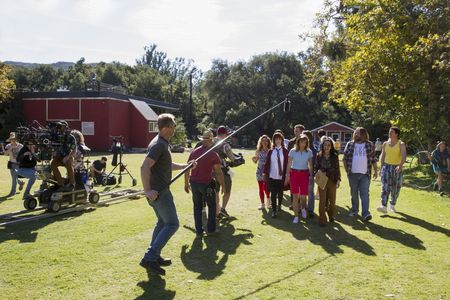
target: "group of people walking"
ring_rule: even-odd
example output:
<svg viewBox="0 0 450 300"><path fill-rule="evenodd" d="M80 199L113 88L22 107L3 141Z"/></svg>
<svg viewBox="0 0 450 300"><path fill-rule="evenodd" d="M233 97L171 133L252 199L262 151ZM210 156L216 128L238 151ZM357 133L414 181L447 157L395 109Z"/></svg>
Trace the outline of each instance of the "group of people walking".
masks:
<svg viewBox="0 0 450 300"><path fill-rule="evenodd" d="M259 189L260 209L271 208L271 214L274 219L282 208L283 191L289 189L291 194L292 208L294 215L293 223L299 223L299 216L305 218L314 216L314 181L318 182L319 206L319 225L324 226L329 222L334 222L336 215L336 192L340 185L341 177L339 154L332 139L322 133L318 143L313 144L311 131L305 130L303 125L298 124L294 128L294 138L288 142L286 147L284 135L280 130L275 131L271 139L266 135L260 136L256 152L253 158L253 162L257 163L256 174ZM403 180L402 170L406 159L406 144L400 140L400 129L392 126L389 131L389 140L382 144L380 154L378 159L374 145L369 139L369 135L366 129L359 126L354 132L352 140L348 142L345 147L342 160L349 182L351 194L351 209L348 216L355 216L359 214L361 202L361 215L364 221L370 221L372 216L369 210L369 191L371 178L378 178L378 171L377 160L381 165L381 177L382 189L378 211L387 213L387 205L390 196L389 208L391 212L395 212L395 207Z"/></svg>

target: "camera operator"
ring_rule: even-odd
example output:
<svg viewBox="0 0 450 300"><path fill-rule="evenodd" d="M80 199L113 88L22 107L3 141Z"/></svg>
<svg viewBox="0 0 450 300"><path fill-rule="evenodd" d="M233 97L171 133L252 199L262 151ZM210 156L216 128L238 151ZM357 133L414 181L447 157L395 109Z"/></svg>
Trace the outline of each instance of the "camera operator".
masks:
<svg viewBox="0 0 450 300"><path fill-rule="evenodd" d="M77 146L75 137L68 130L68 123L64 120L62 120L57 123L57 133L61 140L61 142L51 162L51 168L54 176L57 181L58 185L60 186L59 191L67 192L72 191L75 187L75 182L73 162L76 155L77 150ZM64 187L64 181L58 168L60 166L65 166L67 173L69 184Z"/></svg>
<svg viewBox="0 0 450 300"><path fill-rule="evenodd" d="M17 175L19 175L25 178L29 178L28 183L23 196L23 199L30 197L30 192L33 185L36 180L36 172L35 167L37 163L37 159L35 155L36 147L32 140L28 140L18 153L17 157L17 161L19 165L18 169L16 171Z"/></svg>
<svg viewBox="0 0 450 300"><path fill-rule="evenodd" d="M106 176L106 169L107 157L103 156L100 160L96 160L92 163L91 168L91 172L94 179L97 184L101 184L103 181L104 176Z"/></svg>
<svg viewBox="0 0 450 300"><path fill-rule="evenodd" d="M12 180L12 184L10 193L6 197L6 198L14 196L16 193L16 187L18 182L19 186L19 190L22 190L24 185L24 181L18 178L16 171L18 164L16 159L19 152L23 146L22 144L18 142L15 132L11 132L6 142L10 142L4 147L2 146L4 154L9 156L7 167L10 171L11 176Z"/></svg>
<svg viewBox="0 0 450 300"><path fill-rule="evenodd" d="M216 185L216 201L217 217L229 217L226 207L230 198L232 183L231 175L229 173L229 164L227 160L228 158L232 164L235 160L235 156L232 151L231 145L227 142L223 142L221 146L215 149L219 156L221 161L221 167L224 177L224 189L222 201L222 208L220 205L220 196L219 198L220 185ZM217 142L219 142L227 137L228 131L225 126L219 126L217 130Z"/></svg>

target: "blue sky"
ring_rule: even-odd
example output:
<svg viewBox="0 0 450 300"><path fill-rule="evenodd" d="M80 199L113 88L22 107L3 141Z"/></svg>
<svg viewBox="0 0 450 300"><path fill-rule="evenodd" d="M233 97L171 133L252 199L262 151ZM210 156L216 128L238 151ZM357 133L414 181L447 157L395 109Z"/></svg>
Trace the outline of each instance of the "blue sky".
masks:
<svg viewBox="0 0 450 300"><path fill-rule="evenodd" d="M157 50L166 52L170 58L181 57L194 60L194 64L206 71L215 57L230 61L247 60L253 55L274 51L298 52L306 49L309 44L300 40L297 35L312 30L314 16L321 9L322 0L184 0L132 0L128 1L110 0L2 0L0 12L0 61L11 60L28 62L49 63L60 61L75 61L84 56L87 62L116 61L132 65L144 52L143 47L152 43L159 45Z"/></svg>

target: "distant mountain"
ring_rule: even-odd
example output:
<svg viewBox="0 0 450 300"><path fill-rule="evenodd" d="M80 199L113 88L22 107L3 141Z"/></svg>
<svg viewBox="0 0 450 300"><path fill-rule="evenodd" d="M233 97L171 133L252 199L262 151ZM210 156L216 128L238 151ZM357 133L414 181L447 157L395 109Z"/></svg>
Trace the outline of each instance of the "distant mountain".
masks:
<svg viewBox="0 0 450 300"><path fill-rule="evenodd" d="M65 70L67 70L69 67L74 65L76 63L70 62L58 62L49 64L33 63L24 62L10 61L4 61L5 64L12 66L28 68L30 68L30 69L39 67L41 65L50 65L55 68L57 69L61 68Z"/></svg>

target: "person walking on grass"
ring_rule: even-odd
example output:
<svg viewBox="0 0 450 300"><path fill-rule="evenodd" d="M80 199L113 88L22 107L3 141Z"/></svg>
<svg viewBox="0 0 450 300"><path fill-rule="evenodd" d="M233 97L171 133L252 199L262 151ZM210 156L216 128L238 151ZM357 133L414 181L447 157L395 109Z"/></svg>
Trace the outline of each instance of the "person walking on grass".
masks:
<svg viewBox="0 0 450 300"><path fill-rule="evenodd" d="M173 137L176 126L175 117L171 114L161 114L157 121L159 134L149 143L147 155L141 167L141 178L145 195L149 204L153 209L157 218L157 224L153 231L152 239L147 251L139 264L152 273L159 275L165 275L165 270L161 267L171 265L171 260L162 258L161 251L179 227L179 222L172 194L169 188L171 180L172 170L184 169L188 165L172 163L171 153L169 149L169 140ZM193 167L196 167L194 162Z"/></svg>
<svg viewBox="0 0 450 300"><path fill-rule="evenodd" d="M400 140L400 129L397 127L391 127L389 130L389 140L383 143L382 150L380 157L380 162L381 168L380 173L382 186L381 197L381 203L377 210L383 213L387 213L387 203L390 195L391 199L389 208L391 212L396 212L395 207L402 184L403 176L403 165L406 160L406 144Z"/></svg>
<svg viewBox="0 0 450 300"><path fill-rule="evenodd" d="M437 183L439 192L443 192L443 179L445 174L447 177L450 172L450 157L446 141L439 141L435 149L432 153L432 165L434 173L437 175Z"/></svg>
<svg viewBox="0 0 450 300"><path fill-rule="evenodd" d="M352 140L348 142L345 148L343 160L345 170L347 174L351 191L351 201L352 207L349 216L357 216L359 209L359 195L361 199L362 209L362 217L364 221L369 221L373 218L369 210L370 199L369 196L369 192L372 170L373 168L373 178L376 179L378 174L377 165L375 158L375 151L373 143L369 139L369 135L366 129L362 127L357 127L354 132Z"/></svg>
<svg viewBox="0 0 450 300"><path fill-rule="evenodd" d="M329 223L334 222L336 213L336 191L340 184L341 178L338 153L330 139L325 139L321 146L320 152L318 153L316 163L314 169L314 173L317 173L320 169L328 178L328 179L324 189L319 188L319 222L320 226L326 226L327 220L327 214Z"/></svg>
<svg viewBox="0 0 450 300"><path fill-rule="evenodd" d="M314 183L314 175L315 174L311 173L310 174L308 185L308 198L307 205L308 217L313 219L314 215L315 198ZM316 163L317 153L320 148L316 149L314 145L312 144L313 138L312 132L308 130L304 130L303 133L307 136L309 141L310 149L311 150L313 155L312 158L312 162L313 168Z"/></svg>
<svg viewBox="0 0 450 300"><path fill-rule="evenodd" d="M270 200L269 196L270 196L269 188L265 181L263 176L264 168L267 158L268 153L271 147L271 139L266 135L264 135L259 138L256 151L254 156L252 157L252 161L257 164L256 174L256 178L258 183L260 203L259 210L265 209L264 199L264 195L267 200L267 207L270 207Z"/></svg>
<svg viewBox="0 0 450 300"><path fill-rule="evenodd" d="M223 187L225 186L223 174L221 168L221 163L218 154L214 151L210 151L198 163L195 169L191 171L189 170L184 173L185 183L184 187L186 194L191 190L192 194L196 235L200 239L203 235L204 231L203 226L202 213L205 202L208 207L208 211L206 229L206 234L209 235L216 233L216 183L213 179L212 173L214 172L215 177L222 189L222 194L224 191ZM211 131L208 130L203 133L203 135L198 137L202 141L202 145L192 151L187 161L196 160L208 151L214 143L214 137Z"/></svg>
<svg viewBox="0 0 450 300"><path fill-rule="evenodd" d="M17 184L19 184L19 191L23 190L24 181L18 178L16 171L19 165L16 159L19 152L23 146L22 144L18 142L15 132L11 132L8 139L5 141L9 143L3 148L3 154L8 155L9 159L7 165L7 166L10 171L12 183L10 193L6 197L6 198L14 196L16 193ZM3 147L3 143L2 146Z"/></svg>
<svg viewBox="0 0 450 300"><path fill-rule="evenodd" d="M273 135L272 139L273 143L272 149L268 152L267 156L267 160L264 169L264 177L269 187L271 199L272 218L276 218L278 213L282 208L282 204L284 185L286 174L287 165L288 159L288 152L284 145L284 137L282 133L276 131ZM278 205L276 204L278 199Z"/></svg>
<svg viewBox="0 0 450 300"><path fill-rule="evenodd" d="M306 203L306 198L308 194L309 176L313 173L312 156L313 156L312 152L309 148L309 141L307 135L301 134L296 140L295 147L289 151L285 183L286 186L290 183L290 187L293 198L293 207L294 215L293 223L299 223L299 199L301 204L300 206L302 218L307 218Z"/></svg>

